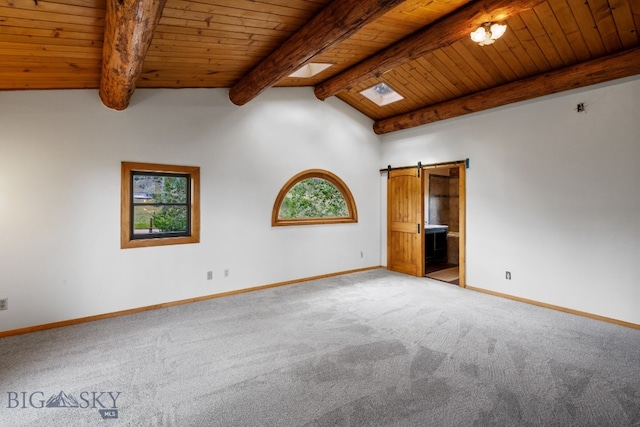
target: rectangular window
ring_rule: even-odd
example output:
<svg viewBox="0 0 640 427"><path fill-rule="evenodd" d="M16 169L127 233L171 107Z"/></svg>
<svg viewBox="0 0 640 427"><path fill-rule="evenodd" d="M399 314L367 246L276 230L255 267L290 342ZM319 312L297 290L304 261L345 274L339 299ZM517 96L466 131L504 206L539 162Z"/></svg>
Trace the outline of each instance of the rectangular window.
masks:
<svg viewBox="0 0 640 427"><path fill-rule="evenodd" d="M131 206L131 239L137 239L188 236L190 235L189 219L190 193L190 180L188 174L177 174L131 171L131 191L133 195Z"/></svg>
<svg viewBox="0 0 640 427"><path fill-rule="evenodd" d="M199 243L199 167L194 167L122 162L122 168L121 247L126 248L191 243Z"/></svg>

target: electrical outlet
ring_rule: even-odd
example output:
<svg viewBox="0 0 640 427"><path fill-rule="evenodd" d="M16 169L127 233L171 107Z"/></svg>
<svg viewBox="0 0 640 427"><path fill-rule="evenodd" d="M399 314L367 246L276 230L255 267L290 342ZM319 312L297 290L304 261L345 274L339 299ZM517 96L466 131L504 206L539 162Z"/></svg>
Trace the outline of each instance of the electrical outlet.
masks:
<svg viewBox="0 0 640 427"><path fill-rule="evenodd" d="M3 298L5 299L0 299L0 310L7 310L8 308L8 298Z"/></svg>
<svg viewBox="0 0 640 427"><path fill-rule="evenodd" d="M229 269L225 269L224 272L224 277L229 277L230 273L230 270Z"/></svg>
<svg viewBox="0 0 640 427"><path fill-rule="evenodd" d="M213 271L208 271L207 274L207 280L212 280L213 278Z"/></svg>
<svg viewBox="0 0 640 427"><path fill-rule="evenodd" d="M506 281L507 280L511 280L511 273L510 271L506 271L505 274Z"/></svg>
<svg viewBox="0 0 640 427"><path fill-rule="evenodd" d="M360 251L360 257L363 258L364 256L363 251Z"/></svg>

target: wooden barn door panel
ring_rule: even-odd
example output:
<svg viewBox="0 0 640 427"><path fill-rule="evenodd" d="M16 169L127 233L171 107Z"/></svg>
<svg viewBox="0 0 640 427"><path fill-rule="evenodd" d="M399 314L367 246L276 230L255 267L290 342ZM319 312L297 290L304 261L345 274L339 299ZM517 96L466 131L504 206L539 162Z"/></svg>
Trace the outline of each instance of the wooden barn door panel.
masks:
<svg viewBox="0 0 640 427"><path fill-rule="evenodd" d="M424 215L423 198L423 186L419 168L390 170L387 191L387 230L388 234L387 245L387 266L389 270L421 277L424 273L423 236Z"/></svg>

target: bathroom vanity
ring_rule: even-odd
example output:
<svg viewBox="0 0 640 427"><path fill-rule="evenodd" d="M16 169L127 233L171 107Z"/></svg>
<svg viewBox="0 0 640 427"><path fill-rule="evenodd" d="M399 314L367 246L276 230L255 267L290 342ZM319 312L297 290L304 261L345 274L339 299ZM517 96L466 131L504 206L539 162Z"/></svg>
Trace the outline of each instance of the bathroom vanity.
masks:
<svg viewBox="0 0 640 427"><path fill-rule="evenodd" d="M446 263L447 261L447 239L448 225L443 225L425 224L425 264Z"/></svg>

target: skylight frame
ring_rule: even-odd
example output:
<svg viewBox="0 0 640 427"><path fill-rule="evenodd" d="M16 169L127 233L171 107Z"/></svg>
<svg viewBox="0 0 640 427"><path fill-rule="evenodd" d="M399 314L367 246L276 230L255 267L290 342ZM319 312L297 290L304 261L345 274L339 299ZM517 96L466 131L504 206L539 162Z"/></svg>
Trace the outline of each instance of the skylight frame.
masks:
<svg viewBox="0 0 640 427"><path fill-rule="evenodd" d="M360 94L376 104L381 107L404 99L404 96L403 96L385 82L382 82L360 92Z"/></svg>
<svg viewBox="0 0 640 427"><path fill-rule="evenodd" d="M329 68L335 64L329 63L315 63L311 62L304 65L287 77L304 79L313 77Z"/></svg>

